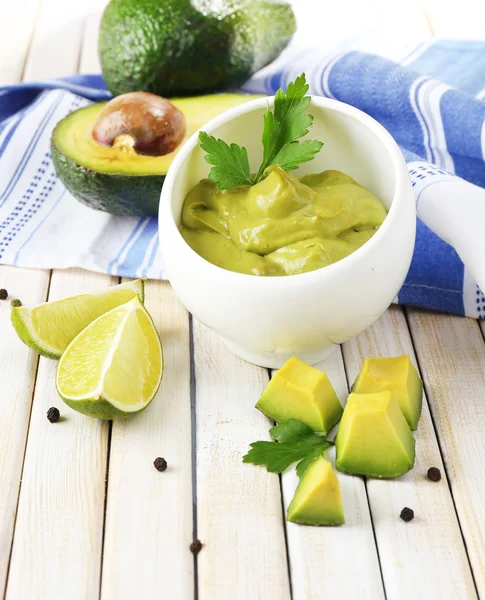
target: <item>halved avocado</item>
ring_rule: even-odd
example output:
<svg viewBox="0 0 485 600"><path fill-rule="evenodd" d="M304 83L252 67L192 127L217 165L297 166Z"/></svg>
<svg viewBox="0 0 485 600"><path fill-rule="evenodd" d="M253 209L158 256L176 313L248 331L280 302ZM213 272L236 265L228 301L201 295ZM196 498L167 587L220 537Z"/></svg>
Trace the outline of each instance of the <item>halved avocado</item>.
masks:
<svg viewBox="0 0 485 600"><path fill-rule="evenodd" d="M92 132L95 121L106 103L96 103L72 112L59 122L53 132L51 142L51 154L57 175L68 190L76 199L94 209L103 211L116 215L151 216L157 215L161 189L168 169L181 145L172 153L162 156L150 156L137 153L133 148L125 146L112 147L98 143L93 137ZM228 109L258 97L254 95L236 94L217 94L170 100L183 112L186 122L186 139L210 120Z"/></svg>

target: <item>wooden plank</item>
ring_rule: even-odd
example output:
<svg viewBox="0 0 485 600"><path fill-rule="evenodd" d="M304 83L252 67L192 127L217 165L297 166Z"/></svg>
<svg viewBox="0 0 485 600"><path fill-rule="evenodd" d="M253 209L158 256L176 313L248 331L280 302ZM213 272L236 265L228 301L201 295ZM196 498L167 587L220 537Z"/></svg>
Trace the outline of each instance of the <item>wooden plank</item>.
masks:
<svg viewBox="0 0 485 600"><path fill-rule="evenodd" d="M165 372L161 388L151 407L143 414L131 420L115 423L112 428L102 585L102 598L129 599L139 596L144 598L169 597L184 599L193 597L194 579L193 569L194 561L189 549L193 530L190 391L190 358L188 314L178 301L167 283L149 282L147 286L147 305L161 333L164 348ZM97 55L97 31L100 13L106 0L93 0L90 5L93 12L86 19L80 68L81 72L95 72L99 70ZM153 467L153 460L161 454L170 464L167 472L159 473Z"/></svg>
<svg viewBox="0 0 485 600"><path fill-rule="evenodd" d="M100 73L101 69L99 64L98 53L98 36L100 20L104 9L109 0L91 0L90 7L90 11L87 15L84 22L83 42L81 56L81 67L79 71L89 73Z"/></svg>
<svg viewBox="0 0 485 600"><path fill-rule="evenodd" d="M362 599L377 600L384 597L384 593L379 563L364 481L360 478L346 476L339 473L346 523L341 527L305 527L287 522L287 534L292 586L293 600L319 600L323 598ZM328 359L316 366L327 373L343 404L348 394L347 382L340 349L332 354ZM298 480L294 467L282 475L282 484L285 510L287 509L295 491ZM334 452L327 452L327 458L334 462ZM352 568L352 576L348 575Z"/></svg>
<svg viewBox="0 0 485 600"><path fill-rule="evenodd" d="M55 362L41 358L39 364L23 476L7 589L7 598L68 598L73 599L98 597L99 585L104 507L108 425L80 415L61 404L55 389ZM59 0L44 0L40 17L33 38L25 73L27 79L68 75L77 71L80 49L80 34L83 25L79 19L81 8ZM114 282L110 277L78 270L55 271L51 279L49 298L53 299L102 288ZM50 405L58 406L65 417L65 421L52 425L46 420L46 412Z"/></svg>
<svg viewBox="0 0 485 600"><path fill-rule="evenodd" d="M482 334L485 340L485 314L484 317L478 321L480 329L481 329Z"/></svg>
<svg viewBox="0 0 485 600"><path fill-rule="evenodd" d="M14 297L20 298L25 304L36 304L44 301L47 295L48 273L43 271L27 271L3 266L0 270L0 287L8 290L10 297L5 301L0 301L0 363L2 371L2 399L0 403L0 487L0 595L5 587L20 484L21 475L32 401L32 395L37 367L37 355L20 342L10 322L10 299Z"/></svg>
<svg viewBox="0 0 485 600"><path fill-rule="evenodd" d="M268 432L271 423L253 407L268 382L268 371L243 362L228 351L219 338L194 319L194 326L197 432L197 533L204 546L198 557L198 583L200 600L259 600L288 600L290 595L279 480L277 475L270 474L263 468L242 464L242 457L247 451L251 442L262 439L269 439Z"/></svg>
<svg viewBox="0 0 485 600"><path fill-rule="evenodd" d="M108 0L89 0L89 10L87 10L83 23L83 32L79 64L79 73L95 73L100 72L98 53L98 41L99 25L103 10Z"/></svg>
<svg viewBox="0 0 485 600"><path fill-rule="evenodd" d="M343 528L323 529L304 527L288 524L287 530L293 594L293 598L319 598L334 595L344 598L366 597L378 598L383 596L383 592L364 483L358 478L341 477L344 497L348 499L346 506L347 525ZM365 4L354 2L345 2L325 6L325 20L332 23L330 39L325 38L327 43L343 41L340 23L345 23L344 37L361 35L367 31L389 30L388 23L399 23L398 29L408 36L411 30L418 36L426 36L429 32L423 13L412 2L413 11L408 4L399 7L400 14L396 15L396 6L382 1L378 10L369 11ZM295 5L299 15L305 22L305 33L312 29L317 33L319 20L314 18L316 8L311 1L301 0ZM330 371L343 396L345 396L346 386L342 367L337 354L323 367ZM285 508L289 504L296 485L294 470L282 476ZM354 17L350 26L354 28L349 34L348 27L349 23L346 17L351 12ZM200 486L199 491L199 516L202 511L201 507ZM197 398L199 402L199 378L197 377ZM204 554L200 554L199 563L201 569ZM303 43L307 43L308 35ZM198 419L200 414L198 403Z"/></svg>
<svg viewBox="0 0 485 600"><path fill-rule="evenodd" d="M77 72L80 53L83 25L82 19L86 12L86 5L81 2L65 2L65 0L42 0L41 7L32 40L32 44L26 64L24 76L24 80L35 80L66 76Z"/></svg>
<svg viewBox="0 0 485 600"><path fill-rule="evenodd" d="M2 17L0 21L0 85L14 84L21 80L30 43L41 0L17 0L13 2L2 2Z"/></svg>
<svg viewBox="0 0 485 600"><path fill-rule="evenodd" d="M485 502L485 447L483 441L485 437L485 346L480 328L475 320L408 309L408 316L412 335L440 442L455 503L479 594L485 597L485 525L483 517Z"/></svg>
<svg viewBox="0 0 485 600"><path fill-rule="evenodd" d="M416 460L414 468L403 477L393 480L368 479L367 487L386 592L387 599L422 598L427 600L448 598L469 600L476 597L472 576L449 488L445 476L439 484L428 481L425 474L430 466L439 467L444 476L444 468L426 397L424 397L422 417L416 435ZM393 306L373 327L343 345L345 364L349 382L353 382L364 359L371 356L393 356L408 354L415 361L412 343L402 309ZM436 355L423 357L420 352L419 361L426 379L427 369L440 365ZM398 516L405 505L415 510L415 519L410 523L404 523ZM430 343L437 353L451 341L451 337L447 340L434 340ZM443 316L443 331L448 329L449 318ZM440 435L441 443L447 445L446 436ZM426 386L433 391L433 406L436 401L433 387ZM447 431L451 426L451 421L447 421ZM444 454L448 465L448 454ZM482 417L485 411L482 403ZM427 328L428 335L432 328Z"/></svg>
<svg viewBox="0 0 485 600"><path fill-rule="evenodd" d="M56 361L41 358L36 382L11 561L6 598L10 600L43 598L65 600L90 599L98 596L104 508L108 423L86 417L73 411L63 404L57 394L55 384ZM50 300L103 288L110 282L108 277L79 270L56 271L52 277L49 295ZM50 406L57 406L65 419L57 424L50 424L45 415Z"/></svg>
<svg viewBox="0 0 485 600"><path fill-rule="evenodd" d="M0 362L2 373L3 400L0 404L0 494L0 592L2 596L6 585L17 507L32 401L32 397L38 362L38 356L20 342L10 324L10 313L9 300L13 297L19 298L26 304L36 304L46 300L50 274L48 271L20 269L4 266L0 266L0 287L6 288L10 294L10 299L0 303ZM6 3L2 8L2 18L0 22L0 37L2 48L0 55L0 85L17 83L22 76L40 0L19 0L13 3Z"/></svg>
<svg viewBox="0 0 485 600"><path fill-rule="evenodd" d="M119 600L136 597L151 598L162 596L184 599L193 597L194 579L193 569L194 561L189 549L192 538L192 480L190 394L190 359L188 314L175 297L167 283L151 282L147 284L147 305L161 333L164 346L165 372L161 388L151 407L136 419L115 423L112 430L101 597ZM80 72L98 72L97 40L99 21L106 0L94 0L85 22ZM151 462L161 454L169 461L168 471L158 474Z"/></svg>
<svg viewBox="0 0 485 600"><path fill-rule="evenodd" d="M293 42L298 47L308 48L309 44L328 48L329 52L335 52L347 42L355 39L360 42L374 38L382 41L381 48L386 51L386 44L407 42L414 39L429 37L429 27L420 0L408 0L404 2L389 2L389 0L372 0L372 2L364 2L357 0L342 0L338 2L320 2L313 0L291 0L299 26ZM322 37L322 22L329 24Z"/></svg>
<svg viewBox="0 0 485 600"><path fill-rule="evenodd" d="M165 282L148 282L146 288L146 304L161 334L164 351L165 369L161 387L151 406L142 414L129 420L113 422L109 470L108 496L101 599L128 600L135 598L176 598L181 600L193 598L194 588L193 557L189 548L193 538L190 388L190 358L188 313L176 298L169 284ZM161 473L154 468L153 461L159 455L168 461L168 469Z"/></svg>
<svg viewBox="0 0 485 600"><path fill-rule="evenodd" d="M422 5L427 16L434 35L441 38L458 39L485 39L485 3L475 0L463 0L458 6L449 0L422 0Z"/></svg>

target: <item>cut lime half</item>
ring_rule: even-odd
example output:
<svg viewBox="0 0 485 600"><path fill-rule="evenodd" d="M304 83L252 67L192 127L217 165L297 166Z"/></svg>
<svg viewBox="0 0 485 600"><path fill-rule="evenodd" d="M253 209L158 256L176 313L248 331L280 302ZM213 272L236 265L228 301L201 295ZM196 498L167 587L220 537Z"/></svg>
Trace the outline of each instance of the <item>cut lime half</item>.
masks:
<svg viewBox="0 0 485 600"><path fill-rule="evenodd" d="M73 339L88 325L94 320L105 313L137 296L143 303L144 297L144 280L136 280L110 287L99 292L79 295L60 300L44 303L31 308L23 306L11 309L11 321L20 339L27 345L40 354L49 358L58 359Z"/></svg>
<svg viewBox="0 0 485 600"><path fill-rule="evenodd" d="M59 361L56 380L57 389L60 396L71 408L86 415L103 419L123 418L146 408L156 394L162 378L163 370L163 358L161 342L151 317L136 296L131 300L96 319L71 342Z"/></svg>

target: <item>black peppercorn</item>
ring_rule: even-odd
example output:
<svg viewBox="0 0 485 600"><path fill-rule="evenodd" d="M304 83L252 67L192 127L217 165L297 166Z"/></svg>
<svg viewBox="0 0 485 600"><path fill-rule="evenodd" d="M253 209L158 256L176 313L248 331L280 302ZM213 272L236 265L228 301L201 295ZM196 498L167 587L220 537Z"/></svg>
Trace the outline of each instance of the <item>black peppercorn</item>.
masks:
<svg viewBox="0 0 485 600"><path fill-rule="evenodd" d="M60 417L60 413L58 409L55 407L51 407L47 412L47 418L49 422L54 423L58 422Z"/></svg>
<svg viewBox="0 0 485 600"><path fill-rule="evenodd" d="M407 522L411 521L414 517L414 512L411 508L406 507L404 508L403 508L400 514L400 518L404 521Z"/></svg>
<svg viewBox="0 0 485 600"><path fill-rule="evenodd" d="M196 539L190 545L190 551L194 554L198 554L201 550L203 545L200 540Z"/></svg>
<svg viewBox="0 0 485 600"><path fill-rule="evenodd" d="M167 462L164 458L160 457L157 457L159 458L156 458L153 464L158 471L162 472L166 470L168 465L167 466Z"/></svg>
<svg viewBox="0 0 485 600"><path fill-rule="evenodd" d="M435 482L439 482L441 479L441 474L440 469L435 467L430 467L427 472L427 476L429 480Z"/></svg>
<svg viewBox="0 0 485 600"><path fill-rule="evenodd" d="M22 302L18 299L12 299L10 303L11 307L18 307L22 306Z"/></svg>
<svg viewBox="0 0 485 600"><path fill-rule="evenodd" d="M8 297L8 293L7 290L2 288L1 290L0 288L0 300L4 300Z"/></svg>

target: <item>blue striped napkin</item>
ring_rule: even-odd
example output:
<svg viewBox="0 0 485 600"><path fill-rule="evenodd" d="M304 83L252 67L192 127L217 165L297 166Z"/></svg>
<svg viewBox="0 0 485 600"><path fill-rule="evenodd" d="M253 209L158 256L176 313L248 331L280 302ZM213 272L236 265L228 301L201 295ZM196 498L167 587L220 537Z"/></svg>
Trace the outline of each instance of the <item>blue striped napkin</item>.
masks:
<svg viewBox="0 0 485 600"><path fill-rule="evenodd" d="M480 234L479 225L485 221L485 42L429 41L393 49L393 55L384 57L342 47L343 51L335 55L313 49L301 51L289 60L287 54L252 78L244 87L244 91L271 94L305 70L311 93L338 99L360 108L381 122L400 144L406 159L417 200L418 220L416 248L410 272L398 296L398 302L478 318L485 318L485 298L477 284L485 290L485 237ZM104 100L110 97L100 76L90 75L0 88L0 263L26 267L61 268L73 266L122 276L164 278L164 267L159 251L156 219L112 216L89 209L72 198L55 176L49 153L49 138L54 125L67 113L92 101Z"/></svg>

